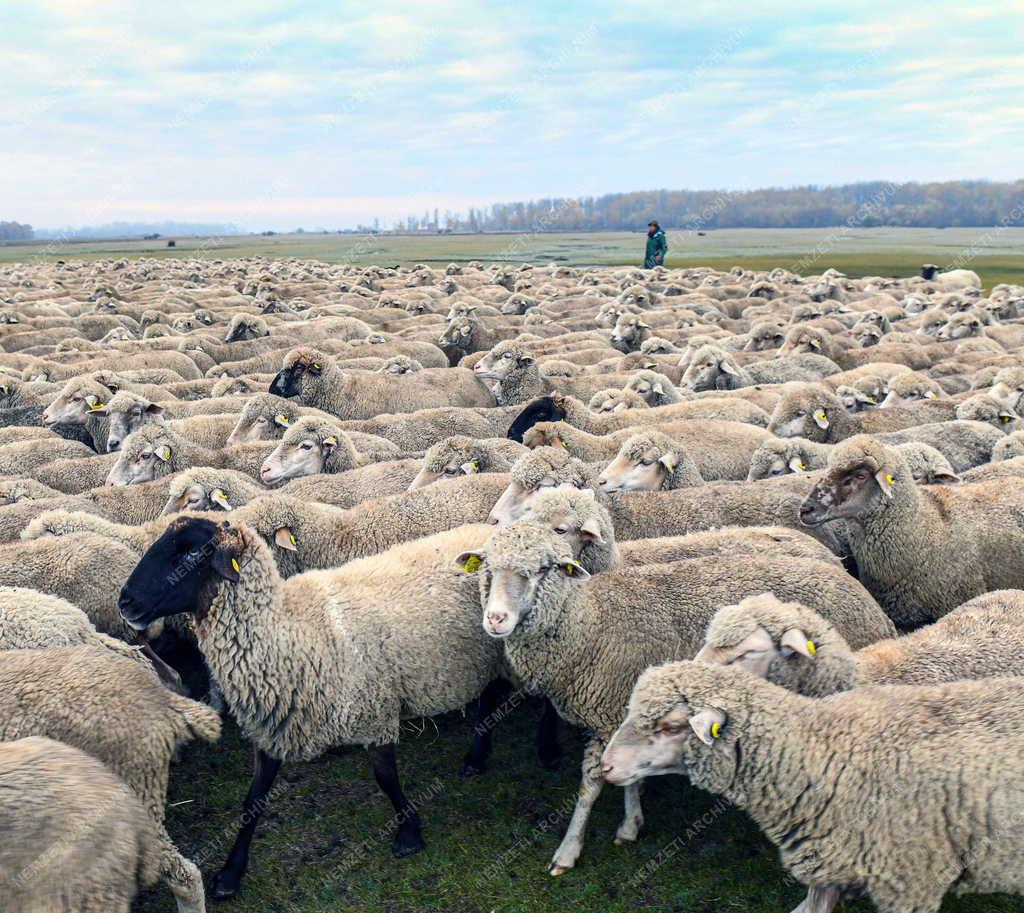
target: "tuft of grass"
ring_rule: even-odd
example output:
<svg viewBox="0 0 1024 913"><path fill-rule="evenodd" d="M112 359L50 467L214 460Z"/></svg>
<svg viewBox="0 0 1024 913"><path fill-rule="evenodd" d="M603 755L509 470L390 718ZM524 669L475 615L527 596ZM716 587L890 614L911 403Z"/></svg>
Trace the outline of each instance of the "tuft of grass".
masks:
<svg viewBox="0 0 1024 913"><path fill-rule="evenodd" d="M344 909L400 913L544 913L591 910L606 913L785 913L798 905L804 892L780 867L775 850L746 816L677 777L651 778L643 789L646 824L636 845L616 847L612 840L622 814L622 792L608 786L597 804L578 866L556 880L545 869L561 837L575 798L584 737L564 729L565 756L557 772L542 769L534 758L533 737L540 704L526 703L495 729L495 753L486 773L466 780L456 774L470 735L470 718L455 712L416 732L404 731L398 753L405 793L423 804L425 851L398 861L392 857L393 813L389 802L377 790L363 749L343 749L311 762L283 766L275 800L260 825L253 846L250 871L238 896L220 907L228 913L331 913ZM230 724L220 745L192 744L172 771L168 828L184 854L199 858L207 883L228 854L250 772L251 749ZM942 913L1023 913L1023 899L998 896L948 898ZM174 907L169 892L160 884L139 899L139 913L166 913ZM864 900L843 904L843 913L869 913L871 906Z"/></svg>

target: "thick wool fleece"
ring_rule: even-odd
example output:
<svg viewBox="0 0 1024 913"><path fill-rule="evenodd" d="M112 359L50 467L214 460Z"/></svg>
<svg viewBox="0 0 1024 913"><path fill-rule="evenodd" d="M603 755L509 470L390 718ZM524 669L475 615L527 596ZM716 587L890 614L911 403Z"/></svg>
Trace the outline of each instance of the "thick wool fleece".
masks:
<svg viewBox="0 0 1024 913"><path fill-rule="evenodd" d="M500 654L480 628L478 611L467 611L459 594L475 604L475 580L450 568L433 574L411 573L383 557L360 563L355 573L345 568L304 574L282 582L267 544L243 523L217 534L242 567L238 582L211 583L202 596L195 627L199 645L245 735L261 749L282 760L312 759L334 744L378 745L398 742L401 719L429 716L459 708L474 698L495 675Z"/></svg>
<svg viewBox="0 0 1024 913"><path fill-rule="evenodd" d="M1021 680L1010 678L915 687L887 686L860 688L822 701L801 697L735 669L683 661L648 670L636 684L623 729L649 734L657 720L674 710L691 716L708 709L726 714L720 737L707 746L691 733L684 733L681 758L672 769L687 775L695 786L722 796L747 812L779 848L782 862L799 881L812 886L864 889L881 913L938 913L944 894L1024 891L1019 824L1024 794L1024 690Z"/></svg>
<svg viewBox="0 0 1024 913"><path fill-rule="evenodd" d="M159 875L161 848L156 826L131 789L100 762L79 750L46 738L33 737L0 744L0 820L6 838L0 846L0 871L21 876L4 879L4 908L7 913L36 913L43 910L71 909L79 913L129 913L139 887L152 885Z"/></svg>

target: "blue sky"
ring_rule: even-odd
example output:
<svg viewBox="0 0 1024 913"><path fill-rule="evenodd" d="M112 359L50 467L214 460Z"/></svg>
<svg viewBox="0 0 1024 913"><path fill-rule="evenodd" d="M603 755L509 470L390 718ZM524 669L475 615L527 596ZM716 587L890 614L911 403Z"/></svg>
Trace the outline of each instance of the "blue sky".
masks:
<svg viewBox="0 0 1024 913"><path fill-rule="evenodd" d="M988 0L981 6L944 2L787 2L739 3L633 0L606 2L343 2L244 0L3 0L0 17L0 217L46 226L92 224L118 219L181 219L235 222L247 228L344 227L379 216L387 223L408 213L538 197L659 188L738 188L879 179L1024 178L1024 0Z"/></svg>

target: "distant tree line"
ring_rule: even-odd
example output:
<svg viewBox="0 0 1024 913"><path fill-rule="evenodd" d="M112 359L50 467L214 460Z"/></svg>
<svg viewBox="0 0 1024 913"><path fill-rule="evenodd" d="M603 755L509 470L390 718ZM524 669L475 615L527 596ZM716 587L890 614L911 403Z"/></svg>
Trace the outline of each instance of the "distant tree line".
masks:
<svg viewBox="0 0 1024 913"><path fill-rule="evenodd" d="M811 186L740 191L644 191L575 198L547 198L526 202L502 203L457 214L412 216L394 226L398 231L586 231L642 229L652 217L666 227L710 230L718 228L811 228L853 225L864 227L891 226L933 228L1006 225L1024 225L1024 181L1005 183L981 181L952 181L937 183L908 183L870 182L828 187Z"/></svg>
<svg viewBox="0 0 1024 913"><path fill-rule="evenodd" d="M34 237L34 231L31 225L19 223L14 221L0 221L0 242L32 240Z"/></svg>

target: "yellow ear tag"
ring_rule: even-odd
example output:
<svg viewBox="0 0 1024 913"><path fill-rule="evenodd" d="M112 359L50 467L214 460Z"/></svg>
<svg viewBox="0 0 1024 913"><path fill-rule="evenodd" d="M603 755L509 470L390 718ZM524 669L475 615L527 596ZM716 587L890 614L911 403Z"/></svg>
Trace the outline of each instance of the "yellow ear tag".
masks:
<svg viewBox="0 0 1024 913"><path fill-rule="evenodd" d="M324 439L324 445L337 445L338 441L336 437L332 435Z"/></svg>
<svg viewBox="0 0 1024 913"><path fill-rule="evenodd" d="M232 558L231 563L233 569L236 573L240 573L240 566L236 558Z"/></svg>
<svg viewBox="0 0 1024 913"><path fill-rule="evenodd" d="M716 739L720 738L721 732L721 724L717 722L714 722L711 727L710 732L712 738Z"/></svg>
<svg viewBox="0 0 1024 913"><path fill-rule="evenodd" d="M812 640L808 640L806 644L807 649L811 657L816 657L816 646Z"/></svg>
<svg viewBox="0 0 1024 913"><path fill-rule="evenodd" d="M1011 421L1011 417L1007 415L1001 415L999 420L1003 423L1008 423Z"/></svg>
<svg viewBox="0 0 1024 913"><path fill-rule="evenodd" d="M797 465L798 470L802 472L807 470L806 469L805 465L801 462L800 461Z"/></svg>
<svg viewBox="0 0 1024 913"><path fill-rule="evenodd" d="M567 444L563 441L561 443L564 449L568 450L569 449Z"/></svg>
<svg viewBox="0 0 1024 913"><path fill-rule="evenodd" d="M467 574L475 573L482 565L482 559L475 555L470 555L461 567Z"/></svg>
<svg viewBox="0 0 1024 913"><path fill-rule="evenodd" d="M321 370L321 365L316 363L313 363L311 367L316 370Z"/></svg>
<svg viewBox="0 0 1024 913"><path fill-rule="evenodd" d="M886 477L887 484L894 485L895 481L895 477L891 474L887 474Z"/></svg>
<svg viewBox="0 0 1024 913"><path fill-rule="evenodd" d="M96 403L90 406L90 411L97 411L103 408L107 405L104 403Z"/></svg>
<svg viewBox="0 0 1024 913"><path fill-rule="evenodd" d="M283 414L279 414L274 417L275 422L280 425L284 426L288 426L290 423L288 419Z"/></svg>
<svg viewBox="0 0 1024 913"><path fill-rule="evenodd" d="M289 538L290 542L293 546L298 544L295 535L290 533Z"/></svg>
<svg viewBox="0 0 1024 913"><path fill-rule="evenodd" d="M474 460L475 461L471 461L470 465L474 473L475 472L479 472L479 467L478 462Z"/></svg>
<svg viewBox="0 0 1024 913"><path fill-rule="evenodd" d="M569 576L573 575L575 571L575 567L571 564L568 564L564 566L565 573Z"/></svg>

